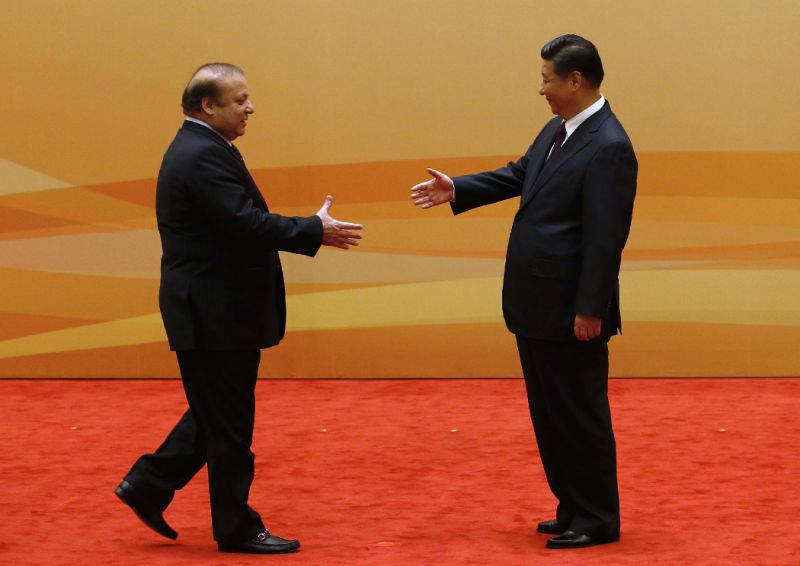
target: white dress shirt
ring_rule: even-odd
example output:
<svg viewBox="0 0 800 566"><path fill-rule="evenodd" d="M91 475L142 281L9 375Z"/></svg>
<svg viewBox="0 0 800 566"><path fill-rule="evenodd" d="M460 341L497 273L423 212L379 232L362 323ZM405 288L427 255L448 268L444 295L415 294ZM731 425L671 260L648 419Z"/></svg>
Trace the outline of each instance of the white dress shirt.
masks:
<svg viewBox="0 0 800 566"><path fill-rule="evenodd" d="M564 142L568 139L577 128L586 120L601 109L605 103L605 97L601 94L599 99L594 103L575 116L565 122L566 136Z"/></svg>

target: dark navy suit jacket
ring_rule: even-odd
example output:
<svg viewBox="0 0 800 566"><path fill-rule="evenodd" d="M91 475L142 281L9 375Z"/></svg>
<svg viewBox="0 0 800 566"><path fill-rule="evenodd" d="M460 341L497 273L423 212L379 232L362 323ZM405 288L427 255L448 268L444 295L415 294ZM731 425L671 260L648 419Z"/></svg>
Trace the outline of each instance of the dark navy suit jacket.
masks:
<svg viewBox="0 0 800 566"><path fill-rule="evenodd" d="M159 299L162 316L171 350L245 350L269 347L278 343L284 335L286 315L284 282L278 250L314 256L322 244L322 223L318 217L286 217L270 213L266 203L237 151L213 131L202 125L186 121L165 153L158 177L156 199L156 212L163 253Z"/></svg>
<svg viewBox="0 0 800 566"><path fill-rule="evenodd" d="M562 118L551 119L520 159L494 171L454 178L456 201L450 205L456 214L484 205L515 197L521 197L519 210L515 215L508 244L503 289L503 311L506 324L511 332L525 337L538 339L575 340L573 328L576 313L602 318L602 335L609 336L621 329L618 276L622 251L629 233L636 189L638 165L630 139L606 102L603 107L580 125L565 142L560 151L546 161Z"/></svg>

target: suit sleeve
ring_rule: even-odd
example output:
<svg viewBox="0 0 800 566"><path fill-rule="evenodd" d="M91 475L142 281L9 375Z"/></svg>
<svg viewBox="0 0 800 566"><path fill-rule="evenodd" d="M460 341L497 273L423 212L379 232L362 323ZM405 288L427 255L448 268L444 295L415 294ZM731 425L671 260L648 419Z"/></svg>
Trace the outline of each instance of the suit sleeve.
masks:
<svg viewBox="0 0 800 566"><path fill-rule="evenodd" d="M527 170L530 154L533 147L532 145L525 154L516 161L510 162L506 166L493 171L457 177L453 178L455 189L456 201L451 203L451 207L455 215L485 205L520 196Z"/></svg>
<svg viewBox="0 0 800 566"><path fill-rule="evenodd" d="M617 283L621 260L621 255L629 234L636 188L638 165L633 149L628 142L617 142L605 146L599 150L590 163L586 174L582 196L582 265L574 312L602 318L607 311L610 298Z"/></svg>
<svg viewBox="0 0 800 566"><path fill-rule="evenodd" d="M193 168L189 185L191 198L207 215L211 221L218 225L223 231L235 237L256 240L270 250L291 252L310 256L314 256L321 245L323 236L322 221L315 215L308 217L287 217L267 212L256 207L242 182L239 165L222 148L210 147L202 152Z"/></svg>

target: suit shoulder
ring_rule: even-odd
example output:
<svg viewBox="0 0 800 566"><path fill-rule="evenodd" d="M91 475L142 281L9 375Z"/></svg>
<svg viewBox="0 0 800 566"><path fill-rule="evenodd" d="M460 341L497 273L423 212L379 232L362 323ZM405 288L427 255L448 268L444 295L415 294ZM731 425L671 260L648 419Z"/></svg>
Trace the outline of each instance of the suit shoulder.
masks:
<svg viewBox="0 0 800 566"><path fill-rule="evenodd" d="M599 139L603 145L626 145L632 147L632 143L625 129L621 123L612 112L608 119L604 121L599 130Z"/></svg>
<svg viewBox="0 0 800 566"><path fill-rule="evenodd" d="M201 153L207 151L214 151L215 149L221 152L225 151L221 144L207 136L190 129L182 128L178 132L171 145L170 150Z"/></svg>
<svg viewBox="0 0 800 566"><path fill-rule="evenodd" d="M165 154L162 167L185 169L192 169L200 160L235 162L235 158L219 143L208 137L188 129L180 129Z"/></svg>

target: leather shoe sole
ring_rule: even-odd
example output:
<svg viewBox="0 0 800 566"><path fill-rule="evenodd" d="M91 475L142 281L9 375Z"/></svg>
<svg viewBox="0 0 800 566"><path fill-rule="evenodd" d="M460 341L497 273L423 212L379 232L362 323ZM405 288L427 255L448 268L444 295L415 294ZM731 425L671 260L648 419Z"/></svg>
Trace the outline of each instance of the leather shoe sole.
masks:
<svg viewBox="0 0 800 566"><path fill-rule="evenodd" d="M583 532L579 532L568 530L561 535L547 540L546 544L547 548L554 549L561 549L580 548L616 542L619 540L619 535L613 536L598 536Z"/></svg>
<svg viewBox="0 0 800 566"><path fill-rule="evenodd" d="M250 540L238 543L228 543L218 542L218 552L235 553L262 554L281 554L294 552L298 550L301 543L297 540L288 540L272 535L267 531L260 534L256 537Z"/></svg>
<svg viewBox="0 0 800 566"><path fill-rule="evenodd" d="M138 495L134 487L128 482L123 480L114 492L121 501L131 508L143 523L159 534L169 539L176 540L179 534L167 524L163 517L162 512Z"/></svg>
<svg viewBox="0 0 800 566"><path fill-rule="evenodd" d="M556 520L549 520L538 523L537 528L537 532L547 534L559 535L566 531L567 527L563 525Z"/></svg>

